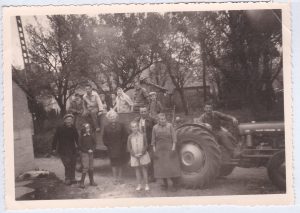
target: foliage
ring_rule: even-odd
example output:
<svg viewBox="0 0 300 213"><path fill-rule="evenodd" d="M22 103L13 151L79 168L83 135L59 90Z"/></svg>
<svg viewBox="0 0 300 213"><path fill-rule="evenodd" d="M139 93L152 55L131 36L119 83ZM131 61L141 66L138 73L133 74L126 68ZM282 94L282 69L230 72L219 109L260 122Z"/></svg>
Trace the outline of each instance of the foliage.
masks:
<svg viewBox="0 0 300 213"><path fill-rule="evenodd" d="M43 79L36 86L54 96L60 107L64 112L66 102L79 84L86 80L92 81L100 92L114 92L117 87L121 87L126 91L132 88L134 80L143 72L148 69L150 78L162 87L167 81L171 81L180 95L185 113L188 113L188 105L185 99L184 90L190 80L198 79L203 82L204 93L203 102L209 98L209 93L206 89L206 85L216 86L215 101L229 105L235 100L237 107L250 106L254 111L272 108L273 104L276 100L273 84L282 71L281 38L281 15L279 10L243 11L237 11L175 12L162 14L158 13L104 14L96 16L74 15L46 17L48 25L26 26L29 34L29 50L31 62L38 66L38 71L31 75L33 79ZM34 92L40 89L33 88Z"/></svg>

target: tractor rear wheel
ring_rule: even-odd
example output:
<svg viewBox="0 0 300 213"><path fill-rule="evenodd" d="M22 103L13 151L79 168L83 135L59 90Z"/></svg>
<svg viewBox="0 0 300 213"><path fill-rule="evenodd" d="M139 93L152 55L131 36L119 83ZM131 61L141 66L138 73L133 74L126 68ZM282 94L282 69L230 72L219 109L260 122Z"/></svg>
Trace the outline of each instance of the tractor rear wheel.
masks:
<svg viewBox="0 0 300 213"><path fill-rule="evenodd" d="M285 151L283 150L284 151L280 151L274 154L269 161L268 166L267 164L268 175L270 179L273 183L275 185L280 189L285 190L286 188L286 176L285 157Z"/></svg>
<svg viewBox="0 0 300 213"><path fill-rule="evenodd" d="M177 129L178 146L180 157L182 173L181 179L182 185L186 188L206 188L214 182L219 173L221 157L221 152L214 136L212 132L199 125L195 124L187 124Z"/></svg>
<svg viewBox="0 0 300 213"><path fill-rule="evenodd" d="M220 177L224 177L230 175L233 171L235 167L236 166L230 163L230 162L232 158L231 153L223 146L221 146L222 157L221 163L222 161L219 175ZM230 141L232 145L232 146L237 147L237 143L235 138L231 135L229 135Z"/></svg>

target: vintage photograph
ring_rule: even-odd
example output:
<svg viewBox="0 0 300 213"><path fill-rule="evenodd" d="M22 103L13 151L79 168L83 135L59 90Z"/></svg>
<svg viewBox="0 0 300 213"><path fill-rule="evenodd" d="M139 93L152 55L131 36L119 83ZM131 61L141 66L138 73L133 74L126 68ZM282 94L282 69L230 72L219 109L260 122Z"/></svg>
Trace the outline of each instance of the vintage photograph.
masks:
<svg viewBox="0 0 300 213"><path fill-rule="evenodd" d="M290 195L292 182L291 167L292 151L291 126L290 91L290 73L288 59L283 56L291 51L284 39L283 18L287 10L279 6L248 9L221 9L203 10L195 4L189 6L194 9L173 10L161 9L149 11L145 10L116 12L79 10L40 14L37 7L30 13L6 13L7 57L5 70L8 102L5 111L11 110L11 135L4 141L11 150L5 150L13 159L5 164L12 175L7 183L12 190L14 202L22 201L108 199L137 198L171 198L186 197L199 199L203 197L251 195L253 203L256 197ZM14 11L12 7L6 11Z"/></svg>

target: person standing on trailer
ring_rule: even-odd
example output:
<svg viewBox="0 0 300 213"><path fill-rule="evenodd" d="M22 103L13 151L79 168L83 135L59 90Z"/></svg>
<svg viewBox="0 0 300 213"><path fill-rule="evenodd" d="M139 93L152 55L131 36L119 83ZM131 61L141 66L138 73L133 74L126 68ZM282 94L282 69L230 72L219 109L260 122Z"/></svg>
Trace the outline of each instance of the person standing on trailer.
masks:
<svg viewBox="0 0 300 213"><path fill-rule="evenodd" d="M150 92L149 94L150 98L149 109L149 113L151 117L156 119L158 114L162 112L163 112L163 108L161 103L158 99L157 101L157 93L155 92Z"/></svg>
<svg viewBox="0 0 300 213"><path fill-rule="evenodd" d="M114 109L119 113L125 113L132 112L133 108L133 103L129 96L123 92L122 88L117 88L117 92L116 103Z"/></svg>
<svg viewBox="0 0 300 213"><path fill-rule="evenodd" d="M134 98L134 102L133 111L138 112L140 107L148 107L149 103L149 95L147 89L141 86L140 80L137 80L135 83Z"/></svg>
<svg viewBox="0 0 300 213"><path fill-rule="evenodd" d="M81 95L79 93L75 93L74 97L76 98L70 102L70 106L67 112L74 115L74 125L79 132L83 123L83 114L84 110L83 101Z"/></svg>
<svg viewBox="0 0 300 213"><path fill-rule="evenodd" d="M85 118L90 118L92 121L93 127L96 131L100 131L100 126L98 120L98 115L101 115L103 111L103 105L99 96L97 92L93 90L91 85L86 85L85 90L86 88L86 93L83 97L84 114Z"/></svg>

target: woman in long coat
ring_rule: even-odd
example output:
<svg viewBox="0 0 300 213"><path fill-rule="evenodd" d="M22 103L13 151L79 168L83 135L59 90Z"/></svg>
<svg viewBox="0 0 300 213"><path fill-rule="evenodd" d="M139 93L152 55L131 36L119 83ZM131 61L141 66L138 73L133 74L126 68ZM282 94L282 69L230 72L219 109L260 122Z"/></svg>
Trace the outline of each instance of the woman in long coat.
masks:
<svg viewBox="0 0 300 213"><path fill-rule="evenodd" d="M181 171L180 167L179 156L176 150L176 144L177 140L175 131L171 123L167 123L166 117L164 113L160 113L158 116L158 123L153 127L152 136L152 141L151 143L153 147L154 154L153 158L154 168L154 177L158 179L163 179L163 183L162 188L167 190L168 186L168 179L171 179L173 183L174 189L178 189L178 179L181 175Z"/></svg>
<svg viewBox="0 0 300 213"><path fill-rule="evenodd" d="M103 136L103 141L105 146L107 146L113 174L114 180L116 184L121 182L122 174L122 168L126 162L127 146L127 142L128 134L125 125L117 121L118 115L114 110L110 110L107 114L108 124L104 127Z"/></svg>

